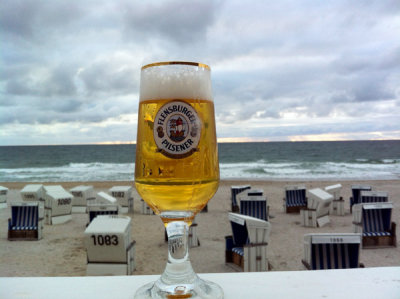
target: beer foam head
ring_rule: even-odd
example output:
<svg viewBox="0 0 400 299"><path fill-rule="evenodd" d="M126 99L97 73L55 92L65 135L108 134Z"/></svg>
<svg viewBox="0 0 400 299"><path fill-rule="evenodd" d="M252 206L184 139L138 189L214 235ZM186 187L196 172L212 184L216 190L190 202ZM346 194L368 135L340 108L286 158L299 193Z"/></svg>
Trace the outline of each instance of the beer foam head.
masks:
<svg viewBox="0 0 400 299"><path fill-rule="evenodd" d="M213 101L210 74L210 68L206 65L194 63L176 62L163 62L149 65L143 67L141 72L140 95L140 101L149 100L176 99L191 99L206 100Z"/></svg>

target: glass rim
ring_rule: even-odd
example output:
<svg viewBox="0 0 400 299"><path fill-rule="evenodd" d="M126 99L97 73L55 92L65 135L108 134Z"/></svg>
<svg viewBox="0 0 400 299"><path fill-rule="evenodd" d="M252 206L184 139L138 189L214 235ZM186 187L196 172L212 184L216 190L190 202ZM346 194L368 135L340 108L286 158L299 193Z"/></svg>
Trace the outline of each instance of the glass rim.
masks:
<svg viewBox="0 0 400 299"><path fill-rule="evenodd" d="M141 70L143 70L151 67L169 65L186 65L195 66L203 68L210 70L210 67L206 64L196 62L178 61L165 61L163 62L158 62L147 64L143 66L142 66Z"/></svg>

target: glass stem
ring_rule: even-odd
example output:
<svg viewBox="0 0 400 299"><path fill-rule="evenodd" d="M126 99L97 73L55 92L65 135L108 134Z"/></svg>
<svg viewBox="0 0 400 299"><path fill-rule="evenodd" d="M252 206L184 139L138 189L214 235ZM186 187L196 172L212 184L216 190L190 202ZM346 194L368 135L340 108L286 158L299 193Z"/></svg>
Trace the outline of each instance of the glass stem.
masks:
<svg viewBox="0 0 400 299"><path fill-rule="evenodd" d="M191 291L193 287L193 283L198 279L198 277L193 270L189 258L188 247L188 241L189 225L183 221L173 221L168 223L166 227L168 238L168 261L164 272L157 283L165 289L169 286L174 287L173 291L170 288L169 292L173 293L184 294Z"/></svg>

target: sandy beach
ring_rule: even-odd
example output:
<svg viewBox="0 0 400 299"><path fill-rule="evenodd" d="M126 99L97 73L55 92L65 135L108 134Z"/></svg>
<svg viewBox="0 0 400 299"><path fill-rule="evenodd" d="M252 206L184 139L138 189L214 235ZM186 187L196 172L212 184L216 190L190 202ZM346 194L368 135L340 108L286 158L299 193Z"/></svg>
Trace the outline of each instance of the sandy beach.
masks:
<svg viewBox="0 0 400 299"><path fill-rule="evenodd" d="M368 184L375 190L389 192L389 201L394 203L392 221L400 225L400 180L350 181L246 181L222 181L217 192L208 204L208 212L199 214L196 218L198 225L198 236L202 245L190 249L190 257L194 270L199 273L213 273L234 272L235 270L225 264L225 236L232 234L228 216L231 208L230 193L230 185L250 184L254 188L262 188L267 198L270 212L272 229L268 249L268 259L273 271L283 271L306 270L301 262L303 254L303 237L305 233L320 232L329 232L352 233L352 216L349 209L349 200L352 184ZM87 214L73 214L70 222L57 225L45 225L42 239L38 241L7 241L8 218L11 216L9 204L7 208L0 210L0 276L86 276L86 252L83 239L87 221ZM309 228L300 226L300 214L284 214L282 207L285 185L304 184L307 189L329 186L338 183L343 184L342 195L345 200L345 216L330 216L330 223L322 228ZM164 229L160 218L155 215L141 215L140 210L141 205L139 196L134 190L134 213L127 214L132 218L132 236L136 243L136 270L132 275L159 274L163 271L167 257L167 245L164 241ZM365 267L400 266L400 246L394 248L366 249L361 250L360 262L364 263ZM46 185L62 185L66 190L79 185L93 185L95 192L106 191L113 186L133 185L133 182L58 182L56 183L42 183ZM0 183L0 185L9 188L8 203L21 200L20 191L27 183Z"/></svg>

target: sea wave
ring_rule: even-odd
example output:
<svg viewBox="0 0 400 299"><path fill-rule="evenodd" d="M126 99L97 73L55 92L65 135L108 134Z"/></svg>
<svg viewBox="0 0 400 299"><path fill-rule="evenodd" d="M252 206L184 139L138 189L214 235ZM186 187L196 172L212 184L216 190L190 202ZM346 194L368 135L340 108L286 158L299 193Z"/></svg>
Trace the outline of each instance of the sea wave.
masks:
<svg viewBox="0 0 400 299"><path fill-rule="evenodd" d="M262 160L245 163L220 163L220 173L221 179L296 179L300 180L333 179L337 180L341 179L345 180L356 179L400 179L400 163L396 162L386 161L386 163L328 162L312 162L308 161L298 162L270 162ZM134 181L134 163L111 163L93 162L91 163L70 163L62 166L50 167L37 167L0 169L0 181L7 182L12 182L17 181L24 182L28 181L32 182L65 181Z"/></svg>

